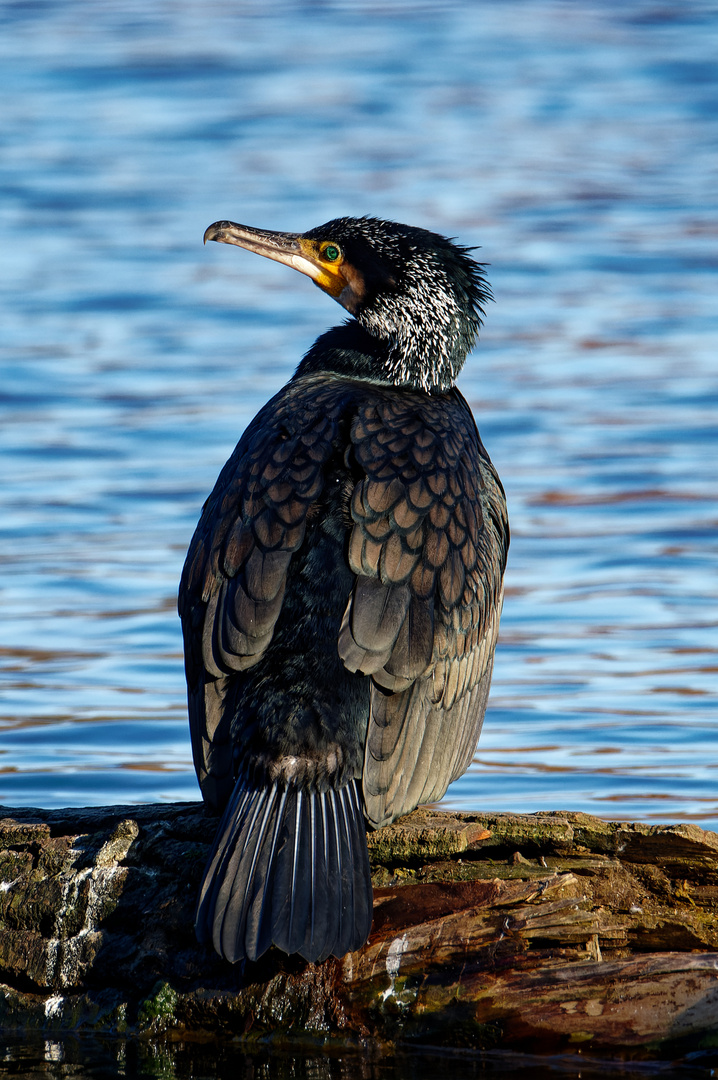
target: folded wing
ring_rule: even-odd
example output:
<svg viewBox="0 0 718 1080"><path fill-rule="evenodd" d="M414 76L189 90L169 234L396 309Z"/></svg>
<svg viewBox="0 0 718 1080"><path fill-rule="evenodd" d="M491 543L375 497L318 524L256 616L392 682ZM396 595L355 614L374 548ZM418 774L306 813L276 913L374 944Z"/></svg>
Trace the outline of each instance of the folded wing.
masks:
<svg viewBox="0 0 718 1080"><path fill-rule="evenodd" d="M468 406L457 390L437 398L408 394L373 398L357 411L351 434L356 464L364 477L355 487L351 502L352 529L348 549L349 565L358 578L346 608L339 639L339 652L348 668L371 676L374 684L363 774L364 805L369 819L377 827L423 803L441 798L450 782L464 772L473 755L486 707L503 594L502 583L508 545L508 527L503 489L482 445Z"/></svg>
<svg viewBox="0 0 718 1080"><path fill-rule="evenodd" d="M217 810L225 806L234 786L230 728L233 715L233 695L237 693L238 675L260 662L271 640L284 598L290 560L304 540L308 511L322 493L326 464L332 453L342 401L319 387L301 388L291 382L255 418L226 464L206 505L190 546L181 581L179 607L184 632L190 725L195 766L205 800Z"/></svg>

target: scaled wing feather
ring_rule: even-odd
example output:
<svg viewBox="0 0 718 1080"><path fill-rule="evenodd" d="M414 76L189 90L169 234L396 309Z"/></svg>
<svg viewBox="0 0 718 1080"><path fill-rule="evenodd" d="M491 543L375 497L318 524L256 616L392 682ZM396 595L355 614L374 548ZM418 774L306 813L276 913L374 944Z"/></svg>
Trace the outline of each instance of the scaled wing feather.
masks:
<svg viewBox="0 0 718 1080"><path fill-rule="evenodd" d="M502 599L502 578L509 539L503 491L479 438L471 412L456 390L440 398L408 394L385 401L377 393L359 409L352 430L355 457L365 477L356 485L351 502L353 529L349 544L350 565L358 577L340 633L339 650L347 667L372 676L374 684L363 775L365 810L372 825L382 825L422 803L442 797L449 783L464 771L472 757L485 711Z"/></svg>

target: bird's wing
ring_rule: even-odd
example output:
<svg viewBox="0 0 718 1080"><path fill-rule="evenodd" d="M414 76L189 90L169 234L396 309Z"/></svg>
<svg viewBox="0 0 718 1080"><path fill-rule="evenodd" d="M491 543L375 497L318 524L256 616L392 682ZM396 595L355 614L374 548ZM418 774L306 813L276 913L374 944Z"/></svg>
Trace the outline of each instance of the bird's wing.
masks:
<svg viewBox="0 0 718 1080"><path fill-rule="evenodd" d="M337 402L319 389L313 394L302 394L292 382L259 412L226 464L206 504L189 549L180 584L179 609L183 627L191 738L196 771L206 801L218 809L227 801L233 785L230 725L233 711L230 698L237 675L260 661L271 640L283 601L290 559L303 542L308 510L323 490L325 468L337 430Z"/></svg>
<svg viewBox="0 0 718 1080"><path fill-rule="evenodd" d="M374 682L363 778L366 813L373 825L382 825L418 805L442 797L449 783L463 772L473 756L486 705L502 601L502 581L508 545L508 527L503 490L480 441L471 411L458 391L434 399L412 394L373 396L357 412L351 432L356 465L365 475L352 492L349 563L357 578L340 630L339 651L347 668L371 675Z"/></svg>

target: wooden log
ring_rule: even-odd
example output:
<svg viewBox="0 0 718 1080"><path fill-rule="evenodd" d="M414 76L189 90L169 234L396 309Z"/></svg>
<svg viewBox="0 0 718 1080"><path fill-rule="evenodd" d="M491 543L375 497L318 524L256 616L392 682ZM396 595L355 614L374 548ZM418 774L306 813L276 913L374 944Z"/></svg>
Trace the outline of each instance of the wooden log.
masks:
<svg viewBox="0 0 718 1080"><path fill-rule="evenodd" d="M343 959L312 965L272 950L256 964L232 967L195 941L192 924L196 891L216 821L195 803L54 811L6 810L0 831L0 1028L7 1032L86 1030L189 1038L230 1035L248 1040L356 1044L370 1038L397 1045L413 1042L479 1048L646 1048L714 1045L718 1034L718 836L692 825L662 826L608 822L579 813L450 815L426 808L368 836L375 888L374 926L367 946Z"/></svg>

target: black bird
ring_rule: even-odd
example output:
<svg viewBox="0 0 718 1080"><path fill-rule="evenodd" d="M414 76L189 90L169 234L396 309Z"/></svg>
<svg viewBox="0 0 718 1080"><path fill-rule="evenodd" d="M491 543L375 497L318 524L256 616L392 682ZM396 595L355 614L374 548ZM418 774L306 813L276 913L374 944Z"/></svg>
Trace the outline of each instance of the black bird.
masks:
<svg viewBox="0 0 718 1080"><path fill-rule="evenodd" d="M222 220L208 227L204 239L234 244L296 268L339 302L354 318L318 337L287 385L251 421L208 499L189 549L179 589L194 762L205 801L216 811L224 810L205 873L196 915L196 933L230 961L258 958L271 944L315 962L362 946L371 928L373 902L364 821L377 828L423 803L438 800L472 760L486 707L502 602L502 581L509 539L504 492L479 436L471 411L454 383L475 340L490 291L482 270L463 247L423 229L370 218L340 218L301 234L269 232Z"/></svg>

